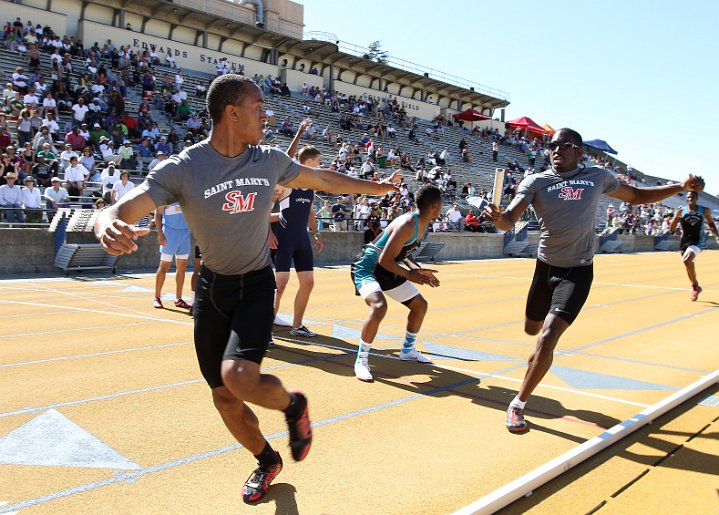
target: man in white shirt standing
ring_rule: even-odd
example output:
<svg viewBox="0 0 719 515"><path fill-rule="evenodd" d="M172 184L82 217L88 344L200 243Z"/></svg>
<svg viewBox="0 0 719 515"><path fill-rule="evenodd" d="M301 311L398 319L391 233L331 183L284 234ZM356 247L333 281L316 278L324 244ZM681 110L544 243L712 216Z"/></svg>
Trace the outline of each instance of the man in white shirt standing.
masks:
<svg viewBox="0 0 719 515"><path fill-rule="evenodd" d="M85 117L89 109L85 102L83 97L79 97L77 103L72 106L71 109L73 113L73 126L80 126L85 121Z"/></svg>
<svg viewBox="0 0 719 515"><path fill-rule="evenodd" d="M461 231L462 229L462 221L463 217L456 203L453 204L453 205L446 213L447 218L450 223L450 230Z"/></svg>

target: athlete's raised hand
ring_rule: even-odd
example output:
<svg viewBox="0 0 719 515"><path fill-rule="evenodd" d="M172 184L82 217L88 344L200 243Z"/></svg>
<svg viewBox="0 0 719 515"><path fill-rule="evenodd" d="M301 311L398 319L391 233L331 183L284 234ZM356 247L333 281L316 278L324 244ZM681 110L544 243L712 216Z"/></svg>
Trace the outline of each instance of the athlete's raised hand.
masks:
<svg viewBox="0 0 719 515"><path fill-rule="evenodd" d="M688 177L682 184L685 190L700 192L704 190L705 184L704 179L700 176L696 176L690 173Z"/></svg>
<svg viewBox="0 0 719 515"><path fill-rule="evenodd" d="M388 177L379 181L382 184L393 184L398 185L402 182L403 174L401 169L397 169Z"/></svg>
<svg viewBox="0 0 719 515"><path fill-rule="evenodd" d="M126 223L121 220L114 220L112 223L107 225L97 236L103 249L110 254L115 255L119 255L132 253L138 249L136 242L138 238L146 235L150 232L150 228L141 228Z"/></svg>

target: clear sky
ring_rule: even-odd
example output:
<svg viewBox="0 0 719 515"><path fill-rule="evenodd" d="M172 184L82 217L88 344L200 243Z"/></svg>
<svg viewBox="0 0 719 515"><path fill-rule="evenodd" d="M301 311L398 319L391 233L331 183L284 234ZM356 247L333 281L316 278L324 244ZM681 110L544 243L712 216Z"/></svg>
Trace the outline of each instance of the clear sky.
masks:
<svg viewBox="0 0 719 515"><path fill-rule="evenodd" d="M376 40L394 57L410 61L508 92L511 104L506 111L506 120L528 115L539 124L548 123L556 129L566 126L579 130L585 140L604 138L619 152L617 157L645 173L679 181L690 171L706 178L708 193L719 194L719 170L714 139L715 121L719 120L719 47L716 24L719 19L719 0L625 0L540 2L532 0L496 1L472 0L416 1L368 0L346 3L335 0L295 0L304 5L305 31L333 32L340 40L364 46Z"/></svg>

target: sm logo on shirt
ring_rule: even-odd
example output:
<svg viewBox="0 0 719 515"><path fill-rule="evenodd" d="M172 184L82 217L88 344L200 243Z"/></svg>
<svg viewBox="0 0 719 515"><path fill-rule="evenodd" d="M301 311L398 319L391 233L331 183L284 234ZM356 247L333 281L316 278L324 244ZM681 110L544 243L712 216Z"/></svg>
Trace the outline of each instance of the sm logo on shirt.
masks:
<svg viewBox="0 0 719 515"><path fill-rule="evenodd" d="M230 213L249 212L254 210L254 203L257 193L257 192L248 193L245 197L239 189L226 193L225 198L227 202L223 204L222 210Z"/></svg>
<svg viewBox="0 0 719 515"><path fill-rule="evenodd" d="M573 189L575 188L569 186L561 188L559 198L566 200L581 200L582 195L584 188Z"/></svg>

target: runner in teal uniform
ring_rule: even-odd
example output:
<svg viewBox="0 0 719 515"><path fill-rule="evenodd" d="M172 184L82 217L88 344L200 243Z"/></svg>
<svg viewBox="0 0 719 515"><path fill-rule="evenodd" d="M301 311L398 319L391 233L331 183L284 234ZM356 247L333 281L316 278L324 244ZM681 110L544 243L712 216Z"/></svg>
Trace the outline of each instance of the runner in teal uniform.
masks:
<svg viewBox="0 0 719 515"><path fill-rule="evenodd" d="M440 215L442 204L440 189L431 185L424 185L416 194L417 210L399 217L387 226L372 243L365 246L352 265L351 274L356 290L370 308L369 316L363 326L357 357L354 368L356 377L364 382L372 382L373 378L368 363L369 350L387 310L385 294L409 308L406 334L399 359L431 364L432 360L415 349L415 341L427 310L427 302L412 283L425 284L435 287L439 285L439 280L434 276L435 270L423 269L411 258L411 254L421 243L429 223ZM404 262L408 268L400 266L399 262Z"/></svg>

